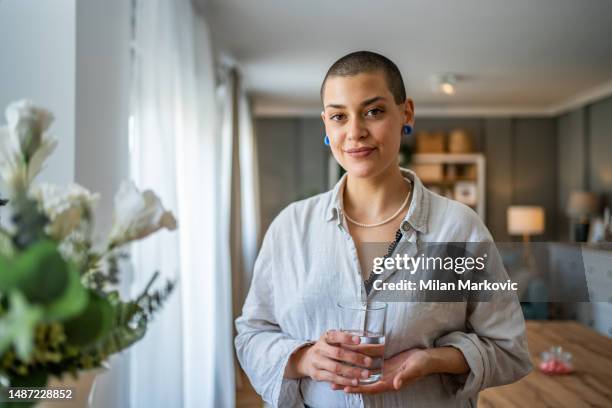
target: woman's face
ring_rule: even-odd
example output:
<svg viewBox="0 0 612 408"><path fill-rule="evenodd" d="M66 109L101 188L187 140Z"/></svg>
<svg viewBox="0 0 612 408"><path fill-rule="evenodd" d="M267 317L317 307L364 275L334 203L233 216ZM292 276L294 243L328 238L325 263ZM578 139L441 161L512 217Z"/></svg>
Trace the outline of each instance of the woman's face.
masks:
<svg viewBox="0 0 612 408"><path fill-rule="evenodd" d="M414 121L412 99L400 104L396 104L382 72L372 72L343 77L333 76L327 79L323 96L324 110L321 115L324 122L333 155L340 165L351 175L367 178L379 175L392 165L397 165L397 159L402 136L403 125L408 124L412 125Z"/></svg>

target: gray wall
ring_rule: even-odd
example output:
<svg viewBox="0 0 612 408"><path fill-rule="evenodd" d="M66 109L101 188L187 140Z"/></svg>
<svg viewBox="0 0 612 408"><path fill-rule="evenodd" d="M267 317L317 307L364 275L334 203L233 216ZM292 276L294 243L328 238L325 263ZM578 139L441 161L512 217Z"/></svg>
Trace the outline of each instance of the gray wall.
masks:
<svg viewBox="0 0 612 408"><path fill-rule="evenodd" d="M587 107L587 153L588 188L593 191L598 193L605 194L609 201L612 191L612 97L610 97Z"/></svg>
<svg viewBox="0 0 612 408"><path fill-rule="evenodd" d="M76 44L77 50L76 68L75 145L75 182L101 194L96 213L97 232L103 235L110 229L114 196L122 181L129 179L128 128L130 77L130 3L122 0L112 0L101 2L93 0L79 0L77 4Z"/></svg>
<svg viewBox="0 0 612 408"><path fill-rule="evenodd" d="M1 57L0 70L0 125L5 125L4 110L9 102L25 98L52 111L56 119L49 130L60 141L57 149L49 159L38 180L58 184L64 184L74 181L75 173L75 95L76 21L75 17L76 5L75 0L40 1L34 0L0 0L0 53Z"/></svg>
<svg viewBox="0 0 612 408"><path fill-rule="evenodd" d="M612 96L567 113L558 118L558 184L559 188L558 205L560 214L564 214L569 194L572 190L588 190L601 194L603 203L612 204ZM567 239L568 235L567 216L559 217L561 234L561 239Z"/></svg>
<svg viewBox="0 0 612 408"><path fill-rule="evenodd" d="M513 147L513 120L509 118L485 119L485 133L489 136L483 150L486 158L486 223L494 238L499 241L509 241L510 237L507 232L506 217L507 207L513 204L513 190L512 173L515 166L512 155Z"/></svg>
<svg viewBox="0 0 612 408"><path fill-rule="evenodd" d="M559 218L559 226L560 238L567 240L569 236L569 218L564 216L569 195L572 190L581 190L587 188L587 170L586 131L585 109L580 109L564 114L558 118L558 211L561 216Z"/></svg>
<svg viewBox="0 0 612 408"><path fill-rule="evenodd" d="M266 231L271 221L285 206L294 201L308 197L327 190L327 170L329 154L328 148L323 144L324 128L320 118L266 118L255 120L255 131L258 149L261 207L261 223L262 231Z"/></svg>
<svg viewBox="0 0 612 408"><path fill-rule="evenodd" d="M128 129L130 58L129 54L130 34L130 1L112 0L102 2L94 0L79 0L76 4L76 38L72 40L76 44L75 143L75 181L93 191L101 193L101 199L96 210L96 223L97 233L104 234L108 232L112 220L113 198L121 182L129 178ZM92 403L94 407L127 406L129 399L129 354L125 353L113 357L109 368L97 377ZM131 277L124 274L122 284L125 291L131 283Z"/></svg>
<svg viewBox="0 0 612 408"><path fill-rule="evenodd" d="M532 239L538 241L549 241L557 239L557 146L556 119L544 118L546 119L515 119L514 124L514 145L511 153L513 160L512 178L513 182L513 193L512 204L523 205L536 205L544 207L546 216L545 223L545 233Z"/></svg>
<svg viewBox="0 0 612 408"><path fill-rule="evenodd" d="M541 241L557 239L557 149L556 120L551 118L417 118L414 130L437 131L449 131L456 128L466 129L473 138L475 150L484 153L486 158L486 223L496 241L512 241L520 238L508 236L506 220L507 207L511 205L536 205L544 207L546 214L546 229L544 234L531 239Z"/></svg>

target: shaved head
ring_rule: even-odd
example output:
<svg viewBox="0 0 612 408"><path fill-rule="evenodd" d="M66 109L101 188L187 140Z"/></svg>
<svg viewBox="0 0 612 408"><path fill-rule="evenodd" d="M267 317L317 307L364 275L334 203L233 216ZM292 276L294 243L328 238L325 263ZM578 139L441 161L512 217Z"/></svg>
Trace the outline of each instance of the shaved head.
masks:
<svg viewBox="0 0 612 408"><path fill-rule="evenodd" d="M320 93L322 103L325 87L328 78L336 76L354 76L363 73L382 72L385 78L388 87L394 98L394 101L398 104L403 103L406 99L406 93L404 83L400 72L397 66L390 60L384 56L370 51L358 51L347 55L336 61L329 69L322 83Z"/></svg>

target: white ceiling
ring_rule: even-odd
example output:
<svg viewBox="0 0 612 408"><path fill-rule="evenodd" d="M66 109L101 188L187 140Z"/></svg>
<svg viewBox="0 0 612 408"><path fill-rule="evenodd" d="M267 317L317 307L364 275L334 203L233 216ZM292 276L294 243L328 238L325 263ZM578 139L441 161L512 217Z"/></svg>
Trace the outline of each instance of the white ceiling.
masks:
<svg viewBox="0 0 612 408"><path fill-rule="evenodd" d="M382 53L393 60L402 72L408 93L415 101L417 115L553 114L612 92L612 0L369 0L256 0L194 0L200 3L210 25L214 44L220 53L231 56L239 65L248 91L253 96L258 114L315 114L320 111L318 91L325 72L336 59L352 51L370 50ZM437 95L431 91L430 76L443 72L452 72L463 77L454 96Z"/></svg>

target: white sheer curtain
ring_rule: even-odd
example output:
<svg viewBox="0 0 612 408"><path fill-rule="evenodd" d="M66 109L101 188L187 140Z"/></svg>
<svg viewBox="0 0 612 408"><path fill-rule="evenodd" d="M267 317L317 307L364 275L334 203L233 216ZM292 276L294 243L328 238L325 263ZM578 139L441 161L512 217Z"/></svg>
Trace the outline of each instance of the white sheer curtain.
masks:
<svg viewBox="0 0 612 408"><path fill-rule="evenodd" d="M223 211L221 216L223 225L230 226L221 233L223 242L228 242L229 246L221 248L223 252L220 258L230 260L223 266L231 269L231 282L228 278L226 285L233 292L229 303L225 303L233 313L234 318L239 315L248 290L257 253L260 235L259 214L258 160L251 108L245 92L241 84L239 72L231 63L219 69L220 84L217 91L220 109L219 113L222 142L219 153L223 170L218 192L219 204ZM236 377L239 390L242 386L241 377ZM233 363L224 360L223 365L227 366ZM229 380L226 376L224 382Z"/></svg>
<svg viewBox="0 0 612 408"><path fill-rule="evenodd" d="M242 245L244 257L244 278L245 282L242 293L241 306L246 296L251 278L260 240L260 210L258 158L251 106L243 87L240 87L239 102L239 137L240 145L239 152L241 181L242 231Z"/></svg>
<svg viewBox="0 0 612 408"><path fill-rule="evenodd" d="M229 224L229 257L231 261L234 317L239 314L248 290L257 253L260 232L259 225L260 215L259 211L258 160L251 108L245 92L242 86L238 69L232 65L221 68L219 76L221 83L217 91L221 107L221 124L223 144L223 168L232 170L225 177L220 192L226 219Z"/></svg>
<svg viewBox="0 0 612 408"><path fill-rule="evenodd" d="M178 288L171 300L151 326L147 335L131 352L130 372L131 407L232 407L234 403L234 386L232 338L231 279L228 259L224 251L229 220L222 211L220 191L229 170L223 160L223 147L218 125L218 109L215 98L214 67L209 34L204 18L194 14L190 0L137 0L135 17L135 63L134 67L131 152L133 178L141 188L153 188L160 194L166 206L175 211L179 222L179 232L159 234L134 248L135 279L134 289L139 291L153 271L158 270L167 278L178 278Z"/></svg>

